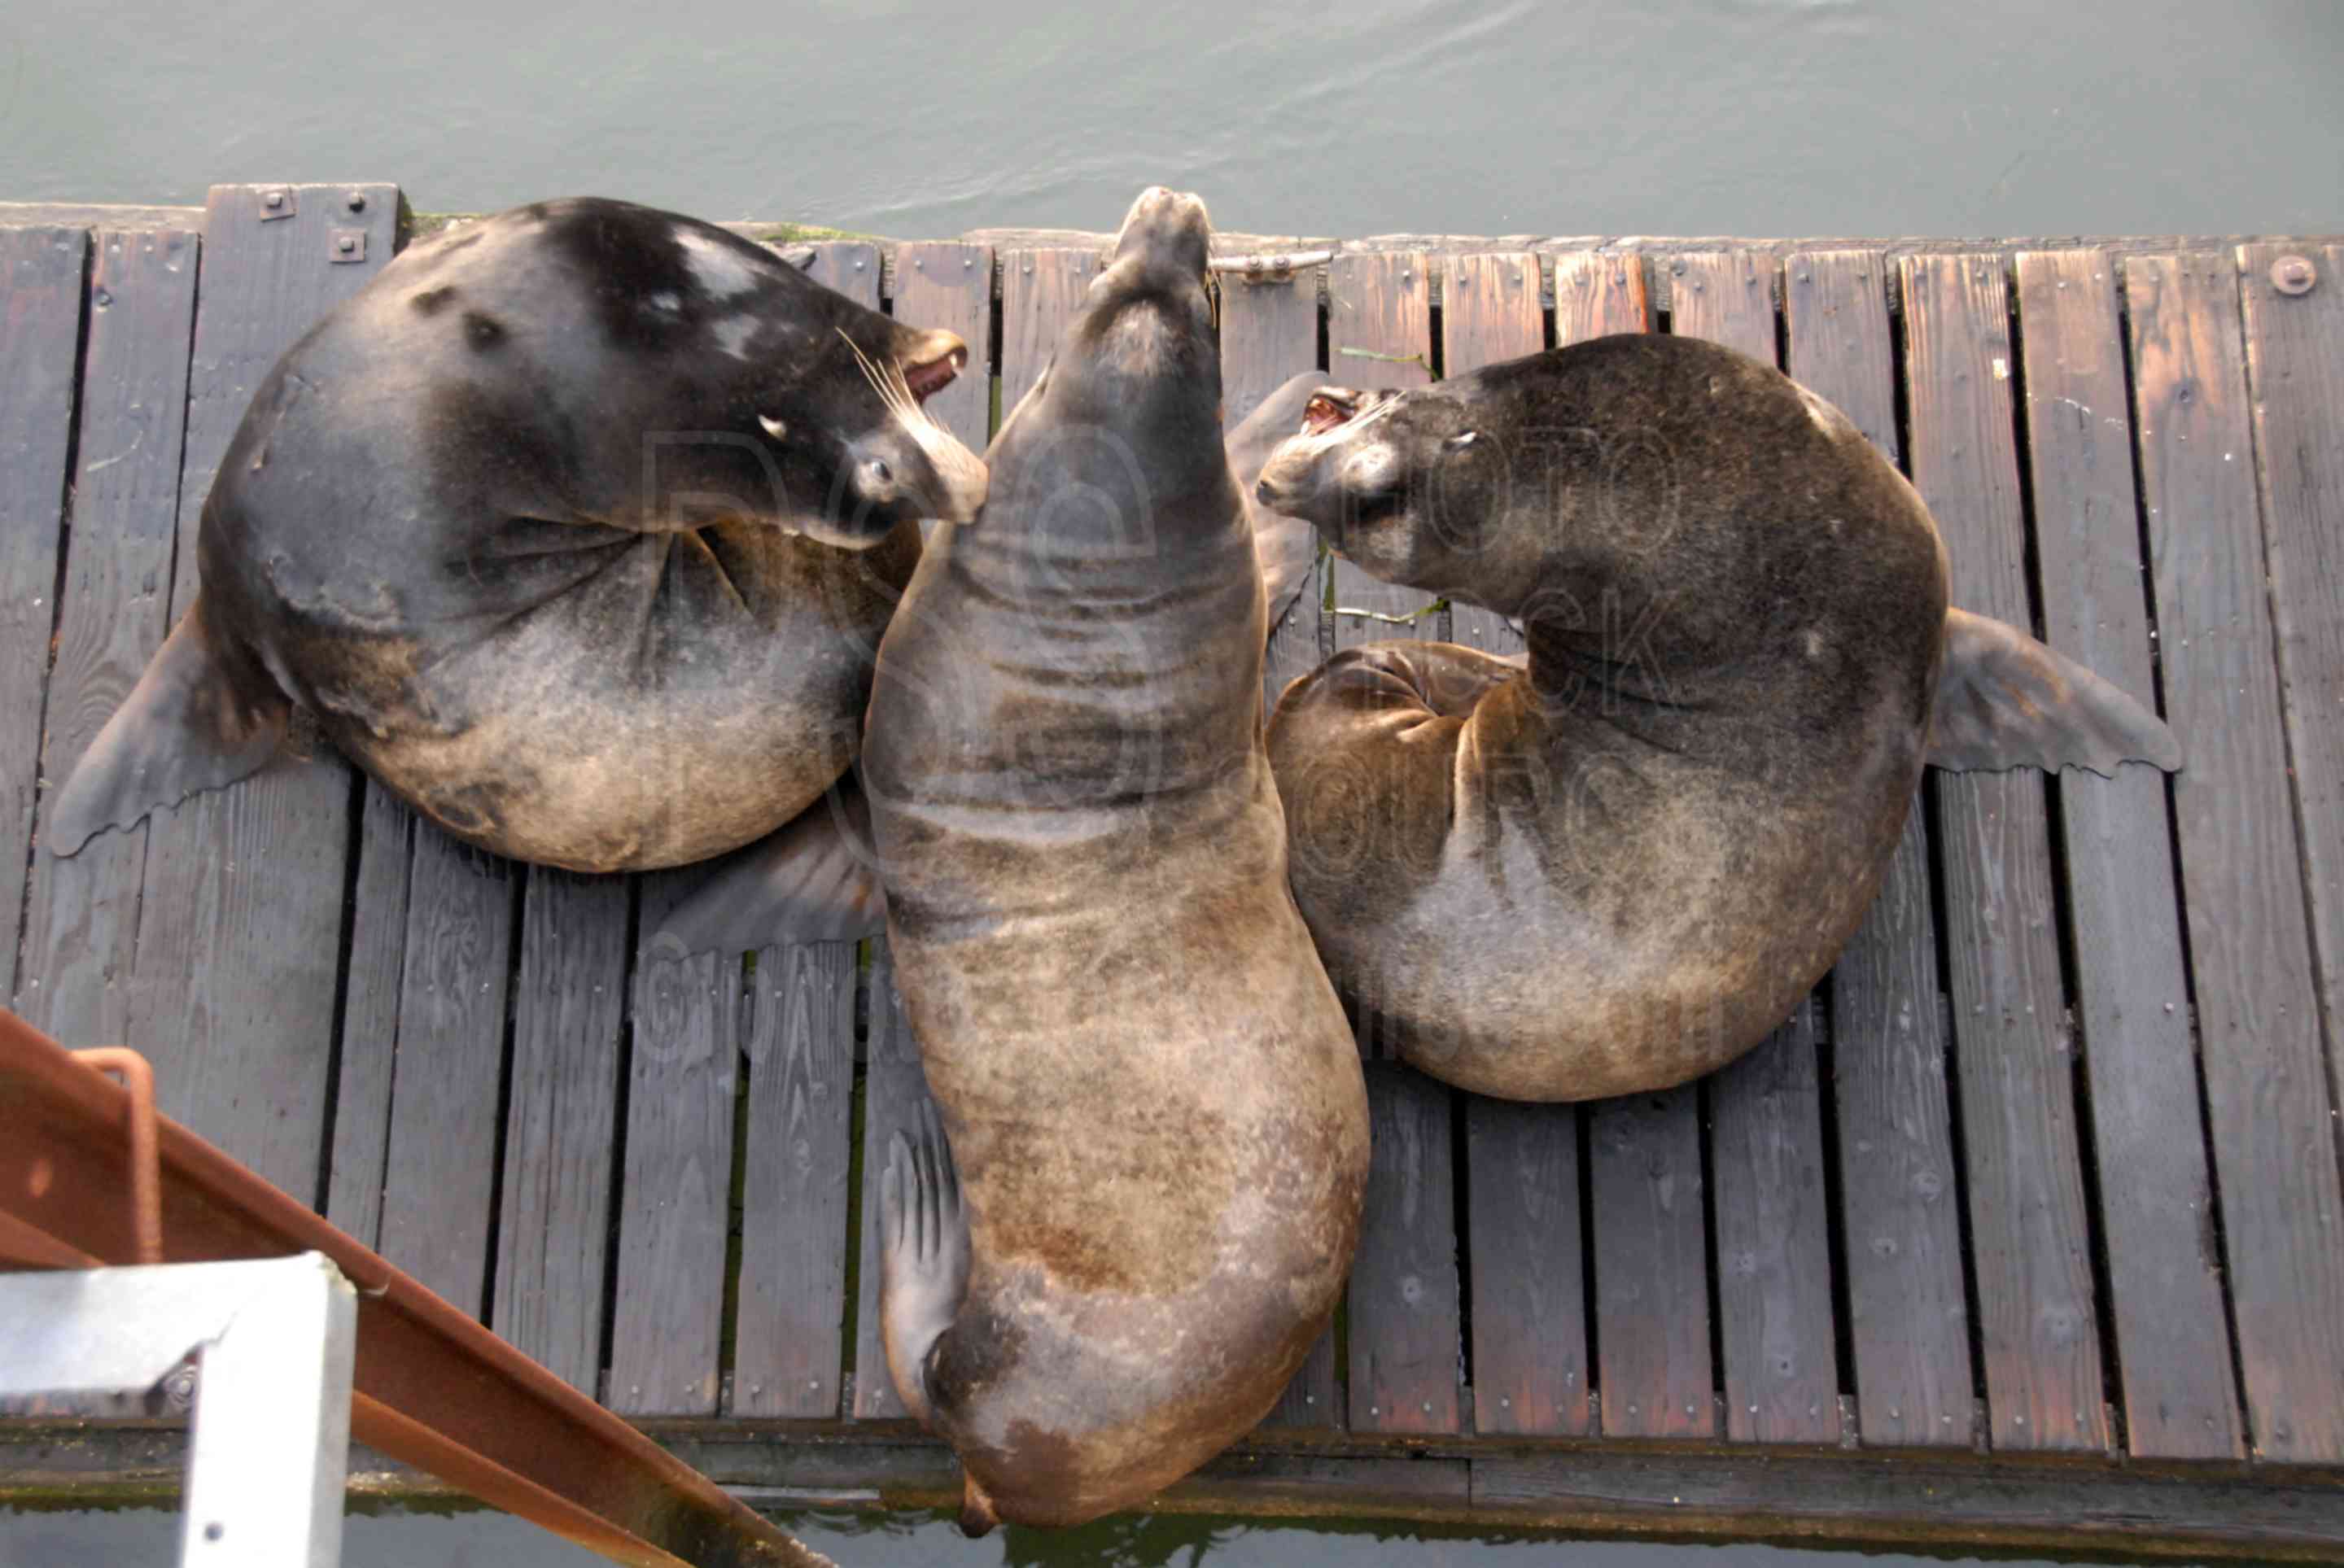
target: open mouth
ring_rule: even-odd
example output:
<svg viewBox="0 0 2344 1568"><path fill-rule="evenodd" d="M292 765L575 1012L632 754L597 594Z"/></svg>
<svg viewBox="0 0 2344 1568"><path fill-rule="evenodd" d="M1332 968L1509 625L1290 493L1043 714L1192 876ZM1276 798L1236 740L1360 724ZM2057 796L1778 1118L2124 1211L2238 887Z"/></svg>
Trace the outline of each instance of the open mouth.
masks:
<svg viewBox="0 0 2344 1568"><path fill-rule="evenodd" d="M1315 394L1306 406L1303 415L1302 432L1311 436L1319 436L1348 423L1358 416L1362 401L1358 394L1341 389L1329 388Z"/></svg>
<svg viewBox="0 0 2344 1568"><path fill-rule="evenodd" d="M914 399L924 405L929 397L952 383L965 367L968 356L965 348L955 348L941 357L920 364L905 364L901 370L905 385Z"/></svg>

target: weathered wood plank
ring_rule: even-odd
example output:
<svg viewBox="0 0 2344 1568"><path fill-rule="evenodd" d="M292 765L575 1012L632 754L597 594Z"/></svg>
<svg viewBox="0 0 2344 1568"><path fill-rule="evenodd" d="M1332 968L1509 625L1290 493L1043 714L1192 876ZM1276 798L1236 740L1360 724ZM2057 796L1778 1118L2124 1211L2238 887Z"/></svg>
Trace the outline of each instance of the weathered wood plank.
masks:
<svg viewBox="0 0 2344 1568"><path fill-rule="evenodd" d="M626 989L631 879L530 867L527 875L513 1001L514 1033L491 1326L500 1334L590 1397L598 1392Z"/></svg>
<svg viewBox="0 0 2344 1568"><path fill-rule="evenodd" d="M1221 292L1220 346L1224 431L1233 429L1290 377L1316 367L1318 357L1318 307L1315 279L1307 275L1283 280L1225 282ZM1270 633L1264 676L1264 719L1287 684L1315 668L1321 658L1319 637L1323 600L1319 568L1314 566L1298 597ZM1341 1415L1332 1323L1317 1342L1264 1424L1272 1427L1320 1428L1339 1423Z"/></svg>
<svg viewBox="0 0 2344 1568"><path fill-rule="evenodd" d="M870 309L880 309L883 256L877 245L868 241L823 241L804 246L803 271L813 280Z"/></svg>
<svg viewBox="0 0 2344 1568"><path fill-rule="evenodd" d="M2333 1107L2344 1103L2344 245L2295 243L2241 246L2248 356L2282 696L2305 864ZM2288 295L2278 286L2308 264L2313 283L2309 293Z"/></svg>
<svg viewBox="0 0 2344 1568"><path fill-rule="evenodd" d="M1590 1183L1601 1420L1605 1433L1659 1437L1708 1435L1714 1425L1697 1089L1690 1084L1671 1091L1596 1102L1589 1107ZM1556 344L1561 347L1611 334L1645 331L1651 327L1642 256L1573 253L1556 256Z"/></svg>
<svg viewBox="0 0 2344 1568"><path fill-rule="evenodd" d="M1729 1435L1739 1441L1829 1442L1838 1440L1840 1426L1817 1052L1819 1021L1804 1004L1788 1022L1736 1063L1712 1078L1708 1088L1720 1327ZM1772 366L1777 359L1773 258L1736 251L1688 254L1670 259L1673 334L1721 344Z"/></svg>
<svg viewBox="0 0 2344 1568"><path fill-rule="evenodd" d="M1590 1427L1578 1158L1579 1117L1576 1106L1520 1104L1467 1096L1464 1164L1467 1182L1475 1428L1488 1433L1579 1433ZM1450 377L1543 349L1546 337L1538 256L1526 251L1443 257L1442 364ZM1461 644L1500 653L1518 652L1522 639L1500 617L1476 605L1453 605L1450 635Z"/></svg>
<svg viewBox="0 0 2344 1568"><path fill-rule="evenodd" d="M1460 1429L1460 1311L1455 1237L1449 1089L1397 1062L1365 1063L1372 1126L1373 1154L1349 1300L1349 1419L1352 1432L1420 1434L1453 1432Z"/></svg>
<svg viewBox="0 0 2344 1568"><path fill-rule="evenodd" d="M1328 330L1330 381L1345 387L1371 389L1420 387L1431 383L1430 263L1427 256L1413 252L1337 257L1329 269ZM1337 649L1396 638L1447 639L1445 613L1425 614L1398 626L1373 617L1413 615L1436 600L1433 592L1379 581L1345 559L1329 561L1334 600L1333 645Z"/></svg>
<svg viewBox="0 0 2344 1568"><path fill-rule="evenodd" d="M43 708L56 610L54 599L65 530L79 357L90 239L84 230L52 227L0 228L0 952L14 968L42 761Z"/></svg>
<svg viewBox="0 0 2344 1568"><path fill-rule="evenodd" d="M2243 1454L2228 1333L2210 1221L2212 1198L2189 1028L2187 982L2164 779L2153 768L2127 767L2114 779L2073 768L2060 775L2060 822L2101 1217L2128 1451L2138 1457L2216 1458ZM2104 251L2063 249L2017 257L2026 427L2045 630L2050 645L2153 707L2155 697L2122 341L2113 266Z"/></svg>
<svg viewBox="0 0 2344 1568"><path fill-rule="evenodd" d="M206 792L151 816L128 1034L155 1063L162 1108L270 1181L305 1198L317 1197L324 1165L323 1136L349 854L353 775L338 756L322 745L307 760L279 764L227 789ZM356 292L389 259L396 243L397 186L290 186L296 216L270 219L261 186L215 186L207 203L185 438L171 616L183 615L196 590L196 539L203 503L248 399L281 354L328 309ZM348 230L363 236L363 261L339 261L335 236Z"/></svg>
<svg viewBox="0 0 2344 1568"><path fill-rule="evenodd" d="M408 920L408 893L418 815L403 802L369 779L361 796L359 859L352 899L350 950L346 963L342 1051L327 1187L327 1217L339 1228L370 1241L379 1236L389 1142Z"/></svg>
<svg viewBox="0 0 2344 1568"><path fill-rule="evenodd" d="M417 823L406 902L408 917L378 1251L451 1302L475 1313L483 1312L495 1186L512 923L520 868L512 861L460 843L426 821Z"/></svg>
<svg viewBox="0 0 2344 1568"><path fill-rule="evenodd" d="M749 1121L732 1408L734 1413L763 1416L830 1416L839 1412L848 1223L856 958L852 942L761 949L756 955L746 1036L749 1068Z"/></svg>
<svg viewBox="0 0 2344 1568"><path fill-rule="evenodd" d="M1099 269L1098 255L1083 249L1056 248L1010 252L1003 257L999 416L1005 422L1047 367L1066 330Z"/></svg>
<svg viewBox="0 0 2344 1568"><path fill-rule="evenodd" d="M45 705L43 773L60 784L134 684L165 636L199 245L189 230L101 231L89 290L94 297L80 388L77 472L74 478L73 532ZM147 830L144 824L94 838L71 859L35 854L13 1006L35 1026L76 1047L127 1039L128 995ZM0 374L13 383L39 375L55 355L71 356L69 320L54 346L18 340L43 322L0 307ZM0 418L19 426L0 448L0 487L29 488L40 466L16 387L0 393ZM12 555L22 555L36 529L15 495L4 502ZM79 299L79 246L52 246L56 270L72 272L66 295ZM23 257L0 263L11 283L27 269ZM0 257L25 246L22 235L0 236ZM39 415L63 417L69 405L62 398ZM12 598L10 617L40 614Z"/></svg>
<svg viewBox="0 0 2344 1568"><path fill-rule="evenodd" d="M950 242L904 244L897 248L893 309L896 319L914 327L945 329L957 333L969 347L970 364L954 383L931 397L924 407L972 450L982 453L988 440L991 396L993 253L989 247Z"/></svg>
<svg viewBox="0 0 2344 1568"><path fill-rule="evenodd" d="M2075 1100L2072 1030L2065 1011L2044 779L2033 770L1939 775L1936 799L1967 1191L1992 1442L2003 1448L2102 1449L2108 1443ZM2023 628L2030 625L2024 520L2009 379L2014 362L2002 256L1903 257L1913 478L1945 538L1954 603Z"/></svg>
<svg viewBox="0 0 2344 1568"><path fill-rule="evenodd" d="M1526 251L1440 257L1443 268L1442 362L1444 376L1454 377L1493 364L1539 352L1546 347L1546 321L1541 293L1540 262L1536 255ZM1522 638L1500 617L1479 606L1460 603L1451 605L1450 637L1460 644L1502 655L1519 652Z"/></svg>
<svg viewBox="0 0 2344 1568"><path fill-rule="evenodd" d="M1710 1080L1720 1334L1729 1437L1741 1442L1834 1442L1840 1437L1832 1262L1829 1250L1818 1060L1819 1009L1810 998L1765 1041Z"/></svg>
<svg viewBox="0 0 2344 1568"><path fill-rule="evenodd" d="M717 1408L742 995L740 956L702 953L682 957L647 940L638 945L633 972L631 1038L608 1403L625 1413L714 1414ZM700 879L687 869L647 874L639 881L640 932L653 933Z"/></svg>
<svg viewBox="0 0 2344 1568"><path fill-rule="evenodd" d="M1773 258L1748 251L1695 252L1670 257L1666 265L1672 289L1672 333L1723 345L1769 365L1778 364L1773 292L1776 266Z"/></svg>
<svg viewBox="0 0 2344 1568"><path fill-rule="evenodd" d="M1689 1086L1655 1094L1634 1094L1592 1103L1588 1124L1601 1428L1607 1436L1708 1437L1715 1432L1702 1176L1695 1096Z"/></svg>
<svg viewBox="0 0 2344 1568"><path fill-rule="evenodd" d="M1234 429L1271 392L1295 374L1316 367L1318 361L1318 309L1315 277L1308 273L1289 279L1256 282L1228 281L1222 286L1220 338L1225 431ZM1264 673L1265 719L1288 684L1317 667L1323 658L1324 612L1324 551L1307 578L1299 593L1270 631ZM1332 1362L1324 1362L1331 1392Z"/></svg>
<svg viewBox="0 0 2344 1568"><path fill-rule="evenodd" d="M868 978L866 1068L864 1085L861 1211L855 1352L852 1414L865 1419L909 1419L892 1383L880 1328L880 1189L892 1138L913 1131L924 1106L931 1103L916 1044L894 985L893 959L884 938L874 940Z"/></svg>
<svg viewBox="0 0 2344 1568"><path fill-rule="evenodd" d="M2229 255L2128 258L2124 272L2133 351L2136 435L2149 524L2167 712L2187 749L2187 767L2172 780L2205 1087L2212 1130L2228 1280L2253 1450L2271 1460L2331 1462L2344 1457L2344 1264L2335 1149L2278 685L2251 442L2238 275Z"/></svg>
<svg viewBox="0 0 2344 1568"><path fill-rule="evenodd" d="M1591 1432L1577 1106L1521 1103L1468 1094L1465 1100L1474 1426L1482 1434L1581 1435Z"/></svg>
<svg viewBox="0 0 2344 1568"><path fill-rule="evenodd" d="M1859 1430L1874 1445L1967 1444L1971 1437L1972 1377L1925 812L1915 801L1874 907L1833 971L1831 1067L1841 1174L1840 1202ZM1893 341L1886 307L1885 259L1874 252L1793 253L1784 263L1790 375L1838 407L1892 462L1898 458Z"/></svg>

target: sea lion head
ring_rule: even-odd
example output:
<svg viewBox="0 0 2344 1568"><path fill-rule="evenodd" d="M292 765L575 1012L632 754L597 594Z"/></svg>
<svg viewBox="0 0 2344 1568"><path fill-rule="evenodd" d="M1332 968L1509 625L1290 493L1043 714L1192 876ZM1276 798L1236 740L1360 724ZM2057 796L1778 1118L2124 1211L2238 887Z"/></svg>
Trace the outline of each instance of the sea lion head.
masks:
<svg viewBox="0 0 2344 1568"><path fill-rule="evenodd" d="M1505 396L1469 395L1460 382L1400 392L1322 386L1307 400L1299 428L1272 453L1256 486L1256 498L1273 510L1309 520L1336 552L1384 580L1448 591L1511 563L1487 558L1506 545L1505 502L1514 484L1508 452L1519 413Z"/></svg>
<svg viewBox="0 0 2344 1568"><path fill-rule="evenodd" d="M1147 430L1153 444L1161 444L1167 417L1189 426L1199 413L1213 423L1213 446L1218 450L1219 367L1207 268L1210 218L1200 197L1155 186L1139 194L1124 219L1106 265L1096 278L1050 364L1011 418L1046 407L1051 427L1077 426L1097 430Z"/></svg>
<svg viewBox="0 0 2344 1568"><path fill-rule="evenodd" d="M783 256L715 225L616 200L574 198L522 206L423 242L384 270L361 323L369 376L384 382L383 362L414 367L435 382L429 441L441 496L468 495L490 511L574 516L629 530L664 531L729 520L763 523L844 547L871 547L919 518L972 521L987 492L985 463L928 415L923 404L966 367L970 351L957 335L903 324L819 284Z"/></svg>

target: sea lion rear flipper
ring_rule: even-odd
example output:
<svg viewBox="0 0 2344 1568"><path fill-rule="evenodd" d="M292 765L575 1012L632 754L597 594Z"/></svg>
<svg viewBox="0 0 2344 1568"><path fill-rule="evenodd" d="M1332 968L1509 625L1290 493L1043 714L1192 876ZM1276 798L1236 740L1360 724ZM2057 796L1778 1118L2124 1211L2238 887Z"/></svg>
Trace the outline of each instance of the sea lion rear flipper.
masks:
<svg viewBox="0 0 2344 1568"><path fill-rule="evenodd" d="M924 1423L930 1422L930 1400L925 1378L929 1352L956 1318L966 1289L972 1254L969 1224L955 1165L935 1104L924 1099L911 1130L893 1135L882 1180L880 1312L883 1346L897 1395L908 1412Z"/></svg>
<svg viewBox="0 0 2344 1568"><path fill-rule="evenodd" d="M2124 761L2146 761L2171 772L2183 764L2181 743L2164 722L2121 689L2002 622L1949 608L1928 763L1955 770L2082 767L2112 778Z"/></svg>
<svg viewBox="0 0 2344 1568"><path fill-rule="evenodd" d="M852 770L813 804L765 837L718 860L711 876L678 905L653 938L655 950L738 952L772 944L858 940L884 930L885 907L872 837L868 803Z"/></svg>
<svg viewBox="0 0 2344 1568"><path fill-rule="evenodd" d="M292 705L268 678L256 672L243 677L222 657L206 621L200 593L73 770L46 815L43 836L54 854L71 857L99 830L133 825L153 810L176 804L198 791L226 786L258 771L279 750L288 726Z"/></svg>
<svg viewBox="0 0 2344 1568"><path fill-rule="evenodd" d="M1273 449L1299 428L1304 408L1313 392L1330 383L1325 372L1312 370L1297 375L1270 394L1228 436L1225 446L1230 467L1254 530L1257 554L1266 588L1269 626L1276 627L1299 592L1316 558L1318 542L1314 528L1306 521L1268 509L1254 496L1255 487Z"/></svg>

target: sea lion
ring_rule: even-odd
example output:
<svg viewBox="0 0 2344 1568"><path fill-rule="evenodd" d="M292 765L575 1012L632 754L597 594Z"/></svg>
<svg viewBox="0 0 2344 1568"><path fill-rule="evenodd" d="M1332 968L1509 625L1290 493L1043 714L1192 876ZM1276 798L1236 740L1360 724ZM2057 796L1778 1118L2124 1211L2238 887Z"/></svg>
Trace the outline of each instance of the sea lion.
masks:
<svg viewBox="0 0 2344 1568"><path fill-rule="evenodd" d="M814 800L851 760L876 640L918 554L918 518L973 518L985 491L984 465L920 407L967 359L957 336L904 326L821 286L762 246L698 220L619 202L577 198L521 207L414 245L288 351L256 394L205 504L197 543L201 591L64 788L46 827L52 849L70 855L94 832L255 771L278 753L297 705L354 761L455 836L516 858L585 870L638 869L691 862L764 835Z"/></svg>
<svg viewBox="0 0 2344 1568"><path fill-rule="evenodd" d="M712 863L704 879L672 910L652 939L652 950L678 956L702 951L739 952L772 944L857 940L884 930L885 900L861 779L852 769L841 776L820 806L809 808L777 831ZM1271 393L1230 432L1225 444L1228 463L1247 511L1264 587L1268 626L1279 624L1315 565L1318 535L1307 520L1276 513L1253 498L1256 481L1273 450L1296 426L1325 379L1322 372L1300 372Z"/></svg>
<svg viewBox="0 0 2344 1568"><path fill-rule="evenodd" d="M1629 334L1531 356L1401 394L1325 387L1263 470L1261 500L1311 519L1332 548L1379 578L1471 600L1522 624L1526 660L1440 644L1389 641L1345 651L1289 687L1275 708L1268 743L1288 818L1296 896L1339 990L1388 1020L1402 1057L1449 1083L1513 1100L1579 1100L1666 1087L1714 1069L1760 1040L1809 991L1854 931L1882 880L1925 762L1960 767L2179 765L2178 745L2162 723L2121 691L2008 627L1948 608L1945 549L1921 498L1843 415L1767 365L1693 338Z"/></svg>
<svg viewBox="0 0 2344 1568"><path fill-rule="evenodd" d="M1054 360L988 448L993 490L977 528L937 529L881 647L862 768L881 858L896 980L943 1122L890 1148L883 1185L882 1322L890 1370L905 1405L956 1448L967 1472L964 1524L1073 1524L1147 1498L1255 1425L1270 1409L1334 1310L1353 1251L1367 1169L1369 1116L1355 1041L1287 888L1283 819L1260 737L1265 601L1249 518L1223 449L1218 355L1204 279L1208 226L1202 202L1157 187L1140 196Z"/></svg>

